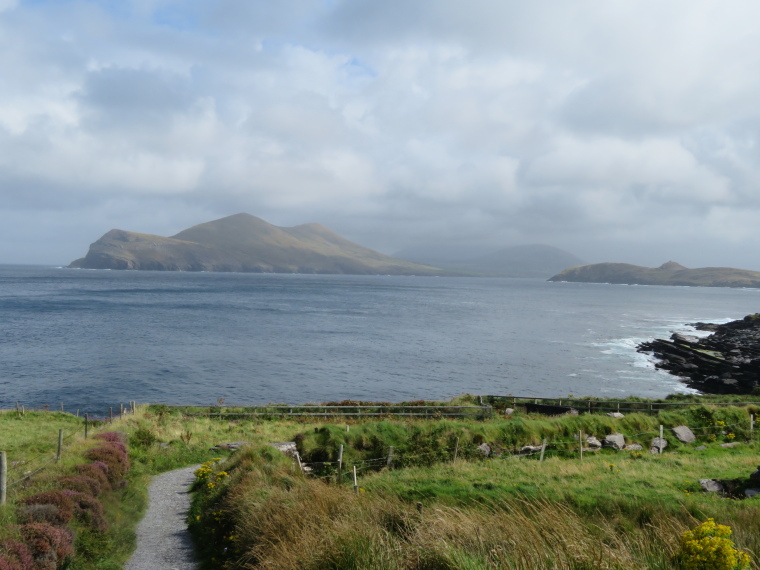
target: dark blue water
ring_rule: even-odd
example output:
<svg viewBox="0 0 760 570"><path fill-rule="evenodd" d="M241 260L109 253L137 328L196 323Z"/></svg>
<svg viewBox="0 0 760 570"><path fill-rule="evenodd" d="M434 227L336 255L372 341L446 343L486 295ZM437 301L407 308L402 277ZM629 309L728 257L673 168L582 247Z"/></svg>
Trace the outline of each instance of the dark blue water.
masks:
<svg viewBox="0 0 760 570"><path fill-rule="evenodd" d="M329 276L92 271L0 265L0 407L9 407L17 401L32 406L102 409L130 401L209 405L224 397L228 404L297 403L348 399L399 400L448 398L463 393L541 396L594 395L615 397L628 395L661 396L684 389L675 378L655 370L645 357L635 352L636 342L682 329L693 320L726 321L760 310L760 290L653 287L550 283L539 280L369 276Z"/></svg>

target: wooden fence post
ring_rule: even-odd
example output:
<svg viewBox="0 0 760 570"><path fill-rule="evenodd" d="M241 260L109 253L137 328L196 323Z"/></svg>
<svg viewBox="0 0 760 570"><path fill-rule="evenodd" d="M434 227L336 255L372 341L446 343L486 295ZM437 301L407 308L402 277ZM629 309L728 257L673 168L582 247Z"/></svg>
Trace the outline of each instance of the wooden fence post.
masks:
<svg viewBox="0 0 760 570"><path fill-rule="evenodd" d="M581 461L583 458L583 430L579 431L579 455Z"/></svg>
<svg viewBox="0 0 760 570"><path fill-rule="evenodd" d="M63 414L64 410L64 402L61 402L61 411Z"/></svg>
<svg viewBox="0 0 760 570"><path fill-rule="evenodd" d="M343 452L344 448L343 444L340 444L339 448L338 457L338 466L337 481L339 484L342 480L342 472Z"/></svg>
<svg viewBox="0 0 760 570"><path fill-rule="evenodd" d="M541 450L540 455L540 462L543 462L544 458L544 455L546 447L547 441L545 437L542 442Z"/></svg>
<svg viewBox="0 0 760 570"><path fill-rule="evenodd" d="M6 505L7 478L7 459L5 451L0 451L0 505Z"/></svg>
<svg viewBox="0 0 760 570"><path fill-rule="evenodd" d="M393 453L394 448L393 446L389 446L388 456L387 457L386 466L388 469L392 469Z"/></svg>
<svg viewBox="0 0 760 570"><path fill-rule="evenodd" d="M88 437L88 427L89 429L88 422L89 424L88 418L88 413L85 413L84 416L84 430L85 434L84 436L86 440Z"/></svg>
<svg viewBox="0 0 760 570"><path fill-rule="evenodd" d="M109 407L109 423L112 423L113 421L113 407Z"/></svg>
<svg viewBox="0 0 760 570"><path fill-rule="evenodd" d="M661 454L664 446L663 431L663 425L659 425L659 434L660 440L658 448L659 449L658 453Z"/></svg>
<svg viewBox="0 0 760 570"><path fill-rule="evenodd" d="M754 414L750 414L750 439L753 440L754 438L754 420L755 418Z"/></svg>
<svg viewBox="0 0 760 570"><path fill-rule="evenodd" d="M455 444L455 448L453 458L453 462L456 462L457 457L460 438L458 437L457 436Z"/></svg>
<svg viewBox="0 0 760 570"><path fill-rule="evenodd" d="M354 493L358 493L358 485L357 478L356 465L353 465L353 480L354 484L353 489L354 487Z"/></svg>
<svg viewBox="0 0 760 570"><path fill-rule="evenodd" d="M56 462L60 462L61 455L62 451L63 441L63 429L59 429L58 438L58 442L56 458Z"/></svg>

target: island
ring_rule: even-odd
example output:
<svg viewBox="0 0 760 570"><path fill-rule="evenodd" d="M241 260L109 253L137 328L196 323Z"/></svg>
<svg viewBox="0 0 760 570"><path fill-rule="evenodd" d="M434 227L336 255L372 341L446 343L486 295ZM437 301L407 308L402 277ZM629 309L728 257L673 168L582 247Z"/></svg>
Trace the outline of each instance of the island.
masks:
<svg viewBox="0 0 760 570"><path fill-rule="evenodd" d="M403 275L437 275L452 274L441 269L394 258L354 243L319 224L306 224L293 227L278 227L250 214L241 213L210 222L199 224L169 237L112 229L92 244L86 256L71 263L69 268L128 270L235 272L254 273L363 274Z"/></svg>
<svg viewBox="0 0 760 570"><path fill-rule="evenodd" d="M574 282L643 285L693 286L715 287L760 288L760 272L724 267L713 267L689 269L672 260L656 268L651 268L623 263L601 263L568 268L548 280L555 282Z"/></svg>
<svg viewBox="0 0 760 570"><path fill-rule="evenodd" d="M667 371L679 377L690 387L704 393L717 394L750 394L760 392L760 314L754 314L725 324L697 323L692 324L696 330L709 331L713 334L703 338L676 333L671 336L670 340L658 339L640 344L637 348L639 352L653 354L658 360L656 367Z"/></svg>

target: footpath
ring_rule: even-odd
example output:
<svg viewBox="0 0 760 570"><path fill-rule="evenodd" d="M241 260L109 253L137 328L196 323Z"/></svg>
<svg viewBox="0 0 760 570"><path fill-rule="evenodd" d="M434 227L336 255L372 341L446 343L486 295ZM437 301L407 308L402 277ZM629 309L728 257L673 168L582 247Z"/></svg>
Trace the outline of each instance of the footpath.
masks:
<svg viewBox="0 0 760 570"><path fill-rule="evenodd" d="M195 558L192 541L187 526L187 517L190 504L190 494L188 490L194 479L194 472L199 466L192 466L164 473L155 477L149 487L149 506L145 516L137 528L137 548L125 566L125 570L196 570L198 566Z"/></svg>

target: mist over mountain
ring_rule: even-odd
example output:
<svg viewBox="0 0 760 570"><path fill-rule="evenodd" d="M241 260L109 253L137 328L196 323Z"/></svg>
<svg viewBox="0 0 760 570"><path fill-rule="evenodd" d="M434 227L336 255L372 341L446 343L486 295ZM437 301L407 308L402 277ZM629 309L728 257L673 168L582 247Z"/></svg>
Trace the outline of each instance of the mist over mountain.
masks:
<svg viewBox="0 0 760 570"><path fill-rule="evenodd" d="M531 244L503 248L495 251L489 251L484 248L465 246L444 247L440 246L429 246L409 247L395 253L394 257L406 260L473 274L502 277L547 278L569 267L585 264L582 260L573 254L552 246L540 244Z"/></svg>
<svg viewBox="0 0 760 570"><path fill-rule="evenodd" d="M116 229L110 231L92 244L86 256L71 263L71 268L135 270L292 273L426 275L436 275L447 273L436 268L393 258L351 242L320 224L306 224L293 227L278 227L249 214L241 213L191 227L171 237L165 237Z"/></svg>

